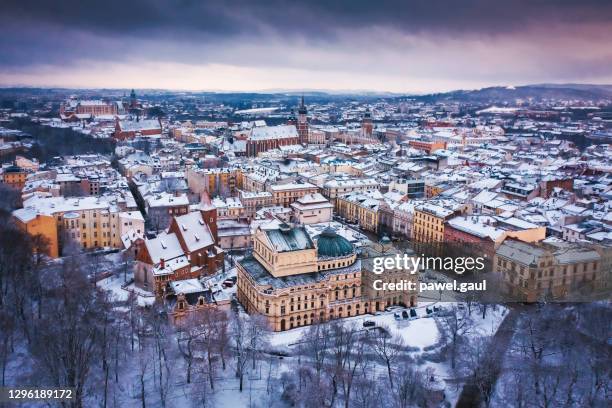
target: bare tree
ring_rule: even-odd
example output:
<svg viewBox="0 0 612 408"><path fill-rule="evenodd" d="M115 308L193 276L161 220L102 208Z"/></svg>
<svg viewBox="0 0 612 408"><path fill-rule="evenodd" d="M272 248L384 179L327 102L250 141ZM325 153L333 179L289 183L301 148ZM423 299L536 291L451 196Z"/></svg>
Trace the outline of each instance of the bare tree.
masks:
<svg viewBox="0 0 612 408"><path fill-rule="evenodd" d="M583 318L582 313L588 313L595 305L568 306L556 304L548 304L524 312L519 321L511 350L511 363L507 369L510 373L503 378L503 391L499 398L505 402L520 407L531 406L546 407L603 407L609 405L608 398L610 390L610 352L608 347L594 337L586 334L587 318Z"/></svg>
<svg viewBox="0 0 612 408"><path fill-rule="evenodd" d="M6 386L6 369L13 350L13 346L15 326L14 316L10 314L4 309L0 309L0 363L1 379L0 386Z"/></svg>
<svg viewBox="0 0 612 408"><path fill-rule="evenodd" d="M365 354L366 352L366 344L360 337L357 327L352 325L346 326L334 321L331 325L331 333L332 337L331 350L333 364L332 371L332 381L334 392L332 399L332 406L336 395L338 387L340 386L344 400L345 407L348 408L350 404L351 392L353 388L353 382L359 370L363 367L366 362Z"/></svg>
<svg viewBox="0 0 612 408"><path fill-rule="evenodd" d="M30 341L30 328L27 323L30 305L28 301L29 292L29 286L33 270L32 261L32 247L30 237L24 232L19 229L11 222L8 219L0 218L0 308L6 306L9 297L15 315L20 322L20 328L23 330L27 340Z"/></svg>
<svg viewBox="0 0 612 408"><path fill-rule="evenodd" d="M330 333L330 326L321 322L314 322L304 334L301 341L301 349L307 358L308 357L312 362L316 372L317 382L321 380L321 373L325 365L329 353L328 348L330 345L331 338Z"/></svg>
<svg viewBox="0 0 612 408"><path fill-rule="evenodd" d="M367 408L377 406L387 406L391 405L388 397L387 388L381 385L381 383L375 378L370 378L364 375L365 376L359 376L355 381L355 387L354 396L350 406L360 408Z"/></svg>
<svg viewBox="0 0 612 408"><path fill-rule="evenodd" d="M530 402L530 400L527 389L531 386L528 384L529 380L520 369L509 370L509 374L502 384L501 391L501 395L498 396L497 402L502 402L505 404L518 408L526 408Z"/></svg>
<svg viewBox="0 0 612 408"><path fill-rule="evenodd" d="M262 351L267 342L269 333L266 321L264 317L260 315L253 315L250 320L247 326L248 330L249 346L250 351L249 352L252 363L252 369L255 370L257 359L262 356Z"/></svg>
<svg viewBox="0 0 612 408"><path fill-rule="evenodd" d="M112 323L112 310L111 305L106 301L101 302L100 317L101 330L100 347L100 353L102 364L102 368L104 380L103 403L103 407L106 408L108 403L108 398L109 388L111 349L113 337L118 336L116 328ZM104 297L104 293L101 292L97 295Z"/></svg>
<svg viewBox="0 0 612 408"><path fill-rule="evenodd" d="M196 348L196 343L203 335L203 328L200 322L199 316L190 313L187 318L182 321L178 326L176 339L179 352L187 364L186 383L191 384L192 368L194 363Z"/></svg>
<svg viewBox="0 0 612 408"><path fill-rule="evenodd" d="M462 361L466 369L469 380L478 391L481 403L484 407L488 407L491 401L492 392L494 391L492 381L498 377L501 364L498 360L501 357L493 352L492 342L490 337L475 337L465 344L462 355Z"/></svg>
<svg viewBox="0 0 612 408"><path fill-rule="evenodd" d="M456 306L449 308L439 315L436 318L450 340L448 345L451 356L451 365L452 369L456 369L456 363L458 348L460 344L468 333L470 333L473 327L473 322L470 316L465 311L460 309Z"/></svg>
<svg viewBox="0 0 612 408"><path fill-rule="evenodd" d="M130 329L130 341L131 351L134 351L134 345L136 333L138 326L139 314L137 309L138 305L137 300L137 295L133 292L129 292L127 301L128 309L128 317Z"/></svg>
<svg viewBox="0 0 612 408"><path fill-rule="evenodd" d="M167 319L160 306L155 305L149 308L145 315L145 319L152 331L153 339L154 358L157 363L154 368L156 372L156 387L158 388L161 406L165 408L167 401L167 397L169 386L169 382L171 371L171 360L168 355L172 348L173 343L170 340L169 334L170 330Z"/></svg>
<svg viewBox="0 0 612 408"><path fill-rule="evenodd" d="M215 407L214 398L214 391L210 387L206 381L193 381L190 388L193 396L191 399L194 407L204 408L211 407ZM205 365L197 365L195 371L195 375L201 377L205 377L210 376Z"/></svg>
<svg viewBox="0 0 612 408"><path fill-rule="evenodd" d="M18 208L22 207L21 191L17 188L13 188L7 184L0 183L0 216L4 216L10 214L14 210Z"/></svg>
<svg viewBox="0 0 612 408"><path fill-rule="evenodd" d="M546 328L547 324L541 319L546 317L541 314L535 315L531 314L524 317L520 323L519 330L522 334L518 339L518 343L517 347L524 358L529 372L533 377L533 387L536 395L541 393L541 382L543 363L545 358L555 353L554 343L558 340L548 334Z"/></svg>
<svg viewBox="0 0 612 408"><path fill-rule="evenodd" d="M221 313L217 314L215 327L216 329L216 338L215 347L219 356L221 360L223 370L227 369L226 368L226 361L230 345L230 320L228 315L225 311Z"/></svg>
<svg viewBox="0 0 612 408"><path fill-rule="evenodd" d="M386 367L389 381L391 388L394 388L393 377L394 366L403 352L404 344L402 337L391 335L388 327L384 326L380 326L375 330L368 331L369 346L376 356Z"/></svg>
<svg viewBox="0 0 612 408"><path fill-rule="evenodd" d="M251 343L248 334L248 318L241 315L236 315L231 322L231 331L234 342L234 346L236 369L236 376L239 380L239 391L243 392L243 381L246 368L249 360Z"/></svg>
<svg viewBox="0 0 612 408"><path fill-rule="evenodd" d="M49 252L50 244L49 239L39 233L31 237L33 256L33 271L30 283L32 287L32 292L33 300L37 303L38 317L40 320L42 313L44 296L43 281L45 272L44 265L45 254Z"/></svg>
<svg viewBox="0 0 612 408"><path fill-rule="evenodd" d="M90 284L81 266L86 264L78 254L65 259L62 266L54 277L53 300L47 302L42 317L34 329L31 351L37 367L47 380L58 387L75 387L75 398L71 406L82 407L86 384L93 365L100 352L100 340L102 336L100 324L100 311L104 306L104 298L96 295L95 290Z"/></svg>
<svg viewBox="0 0 612 408"><path fill-rule="evenodd" d="M226 312L215 308L207 308L200 316L201 341L203 346L203 351L206 355L207 368L206 370L209 381L210 388L214 390L214 382L216 366L215 362L217 355L225 362L224 352L227 347L227 322L228 320Z"/></svg>
<svg viewBox="0 0 612 408"><path fill-rule="evenodd" d="M397 375L397 380L393 392L395 404L398 408L407 408L413 406L426 406L425 399L427 388L425 385L427 381L425 373L422 372L409 365L404 365Z"/></svg>
<svg viewBox="0 0 612 408"><path fill-rule="evenodd" d="M141 408L146 408L147 402L146 398L147 394L146 387L146 382L152 359L151 352L150 354L151 348L147 347L141 347L137 352L138 371L139 391L139 395L141 403Z"/></svg>
<svg viewBox="0 0 612 408"><path fill-rule="evenodd" d="M255 369L255 361L257 357L261 355L261 350L267 340L267 332L265 321L261 316L247 316L238 314L233 317L231 323L231 333L234 345L234 354L236 365L236 376L239 380L241 393L243 389L243 381L247 368L248 361L252 361L252 368Z"/></svg>

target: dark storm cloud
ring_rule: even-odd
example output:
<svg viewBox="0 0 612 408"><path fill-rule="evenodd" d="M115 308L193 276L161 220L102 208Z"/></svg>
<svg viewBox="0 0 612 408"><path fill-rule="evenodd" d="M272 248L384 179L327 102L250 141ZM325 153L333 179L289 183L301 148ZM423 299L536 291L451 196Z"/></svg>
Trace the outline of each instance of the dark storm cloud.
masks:
<svg viewBox="0 0 612 408"><path fill-rule="evenodd" d="M41 36L48 32L54 41L62 30L77 30L110 37L125 36L140 38L151 37L193 41L222 39L239 35L264 36L268 35L295 36L313 40L333 38L339 30L356 30L375 26L392 28L402 33L434 33L444 35L496 35L525 30L531 27L572 23L612 23L612 2L608 0L523 0L507 1L485 0L366 0L323 0L302 2L287 0L184 0L174 1L152 0L63 0L59 1L41 0L3 0L2 5L2 21L10 26L17 25L8 32L4 30L5 38L19 43L21 33L28 30Z"/></svg>
<svg viewBox="0 0 612 408"><path fill-rule="evenodd" d="M110 0L102 1L64 0L60 1L38 0L10 0L2 2L2 13L6 19L22 20L25 24L43 22L65 26L77 26L85 29L109 33L129 33L165 30L222 35L249 32L260 32L264 28L270 28L284 33L317 36L331 32L338 28L352 28L373 25L391 26L404 31L426 31L495 33L523 29L526 25L571 22L610 22L612 7L612 2L605 0L522 0L506 1L484 0L323 0L302 2L287 0L184 0L174 1L148 0Z"/></svg>
<svg viewBox="0 0 612 408"><path fill-rule="evenodd" d="M431 73L444 76L445 70L456 77L463 75L494 79L498 70L509 78L541 78L544 72L559 73L559 78L571 78L583 72L605 72L611 59L609 39L612 35L612 1L584 0L437 0L340 0L288 1L274 0L62 0L2 0L0 12L0 73L16 75L20 70L37 67L59 67L94 62L130 64L137 60L156 63L175 62L190 64L223 64L237 66L286 68L371 74L415 75ZM511 60L498 65L507 49ZM442 53L451 63L440 64Z"/></svg>

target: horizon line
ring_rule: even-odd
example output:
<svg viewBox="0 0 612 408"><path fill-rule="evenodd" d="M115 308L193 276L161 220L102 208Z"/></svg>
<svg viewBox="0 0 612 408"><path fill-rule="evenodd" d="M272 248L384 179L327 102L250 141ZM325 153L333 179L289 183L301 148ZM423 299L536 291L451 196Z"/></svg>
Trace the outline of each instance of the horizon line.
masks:
<svg viewBox="0 0 612 408"><path fill-rule="evenodd" d="M247 90L211 89L193 89L142 87L119 87L115 88L111 87L62 86L50 85L41 86L29 85L0 85L0 90L19 89L29 89L82 90L96 90L100 91L105 90L114 91L135 90L194 93L215 93L219 94L228 93L251 93L268 94L301 93L306 92L344 95L365 94L387 94L399 96L422 96L464 91L477 91L492 88L505 88L509 90L516 88L556 85L557 86L592 86L599 87L612 86L612 83L570 82L541 82L517 85L509 84L503 84L493 85L476 88L455 88L444 91L416 92L414 91L395 91L360 89L341 89L337 90L331 89L311 88L269 89Z"/></svg>

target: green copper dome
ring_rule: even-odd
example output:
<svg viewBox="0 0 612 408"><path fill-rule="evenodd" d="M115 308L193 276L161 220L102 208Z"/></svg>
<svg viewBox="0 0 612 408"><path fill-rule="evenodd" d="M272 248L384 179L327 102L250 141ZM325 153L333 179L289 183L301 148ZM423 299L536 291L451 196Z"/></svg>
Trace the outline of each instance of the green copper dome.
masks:
<svg viewBox="0 0 612 408"><path fill-rule="evenodd" d="M333 228L327 227L319 236L317 241L318 251L318 256L322 258L334 258L347 256L353 253L354 251L353 245L346 239L337 234Z"/></svg>

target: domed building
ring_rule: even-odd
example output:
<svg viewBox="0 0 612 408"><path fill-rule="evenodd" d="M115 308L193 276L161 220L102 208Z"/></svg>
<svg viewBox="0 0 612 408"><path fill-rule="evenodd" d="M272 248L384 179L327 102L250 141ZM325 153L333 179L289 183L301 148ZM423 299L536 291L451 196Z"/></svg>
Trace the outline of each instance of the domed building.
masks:
<svg viewBox="0 0 612 408"><path fill-rule="evenodd" d="M353 316L367 313L370 305L362 294L362 277L361 262L353 245L331 228L327 228L318 235L311 238L304 227L293 227L283 223L272 227L259 227L253 237L253 253L238 262L237 297L247 312L264 315L273 331L280 331L336 318Z"/></svg>
<svg viewBox="0 0 612 408"><path fill-rule="evenodd" d="M334 229L328 226L319 236L317 242L317 254L319 258L329 258L344 257L352 255L355 253L353 246L347 239L338 235Z"/></svg>

